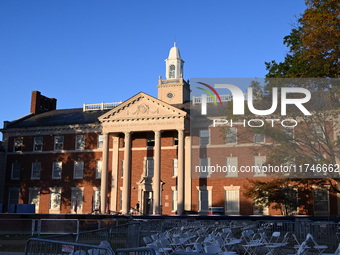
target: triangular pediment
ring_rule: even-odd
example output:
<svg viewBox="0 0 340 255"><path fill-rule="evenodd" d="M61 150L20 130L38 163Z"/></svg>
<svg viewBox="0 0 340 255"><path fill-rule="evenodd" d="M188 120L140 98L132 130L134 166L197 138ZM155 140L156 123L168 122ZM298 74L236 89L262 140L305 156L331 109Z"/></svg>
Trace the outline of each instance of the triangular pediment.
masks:
<svg viewBox="0 0 340 255"><path fill-rule="evenodd" d="M183 117L187 115L186 112L166 103L147 94L141 92L136 95L132 97L108 112L99 117L99 121L103 122L127 119L146 119L150 118L154 119L161 118L170 118Z"/></svg>

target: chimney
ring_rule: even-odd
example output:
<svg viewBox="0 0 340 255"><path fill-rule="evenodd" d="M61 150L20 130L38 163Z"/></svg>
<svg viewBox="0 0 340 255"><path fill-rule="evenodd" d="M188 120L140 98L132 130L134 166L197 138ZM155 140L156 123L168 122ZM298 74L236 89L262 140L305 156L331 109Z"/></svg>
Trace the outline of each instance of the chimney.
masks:
<svg viewBox="0 0 340 255"><path fill-rule="evenodd" d="M32 91L31 103L31 107L30 112L34 114L37 114L53 110L56 110L56 107L57 99L53 98L49 98L42 95L41 96L41 92L37 91Z"/></svg>

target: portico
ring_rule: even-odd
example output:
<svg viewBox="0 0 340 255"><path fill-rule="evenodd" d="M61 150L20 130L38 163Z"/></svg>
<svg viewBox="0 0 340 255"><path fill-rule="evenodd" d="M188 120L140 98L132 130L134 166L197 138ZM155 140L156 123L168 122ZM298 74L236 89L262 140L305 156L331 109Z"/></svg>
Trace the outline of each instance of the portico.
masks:
<svg viewBox="0 0 340 255"><path fill-rule="evenodd" d="M110 204L111 209L117 212L117 199L121 188L121 213L129 213L131 207L135 207L131 203L131 189L138 186L138 198L145 212L148 202L152 207L152 214L162 214L161 196L162 186L162 167L162 144L161 146L162 133L166 131L173 131L177 132L178 141L177 148L177 162L178 166L177 173L177 213L180 214L184 211L184 160L185 130L188 130L188 117L186 112L179 109L141 92L100 117L99 119L102 123L104 140L103 145L102 170L101 187L101 212L105 212L108 203L107 199L109 190L111 199ZM139 132L146 132L151 133L154 141L153 150L153 172L152 176L148 175L145 170L140 177L140 183L132 183L131 157L132 149L132 135ZM123 151L123 186L118 188L119 146L119 137L123 137L124 142ZM110 176L108 174L109 162L112 162L111 171L112 175L111 186L112 187L108 188ZM152 192L152 197L148 197L142 192ZM109 137L112 137L113 141L109 141ZM109 149L110 143L113 146Z"/></svg>

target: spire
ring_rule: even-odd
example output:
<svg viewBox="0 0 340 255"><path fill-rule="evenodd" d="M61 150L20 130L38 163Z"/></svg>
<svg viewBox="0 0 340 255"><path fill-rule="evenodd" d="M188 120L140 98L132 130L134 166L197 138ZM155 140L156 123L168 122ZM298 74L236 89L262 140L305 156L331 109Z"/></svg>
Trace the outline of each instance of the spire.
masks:
<svg viewBox="0 0 340 255"><path fill-rule="evenodd" d="M175 41L174 44L174 45L170 50L168 58L165 60L166 64L166 79L174 79L183 78L183 65L184 61L181 58L179 48L178 50L177 45Z"/></svg>

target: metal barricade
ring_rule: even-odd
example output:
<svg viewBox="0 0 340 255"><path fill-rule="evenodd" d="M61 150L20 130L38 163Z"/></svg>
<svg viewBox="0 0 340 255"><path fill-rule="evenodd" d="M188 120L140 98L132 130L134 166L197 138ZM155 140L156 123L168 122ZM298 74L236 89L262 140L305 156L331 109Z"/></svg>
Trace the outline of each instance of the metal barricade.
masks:
<svg viewBox="0 0 340 255"><path fill-rule="evenodd" d="M97 254L114 255L114 253L110 247L106 247L97 245L92 245L79 243L69 242L65 242L54 240L36 238L32 238L27 241L25 248L25 255L38 255L42 254L55 255L86 254L93 254L93 255Z"/></svg>
<svg viewBox="0 0 340 255"><path fill-rule="evenodd" d="M117 249L115 252L116 255L156 255L155 250L152 248L130 248L128 249Z"/></svg>

